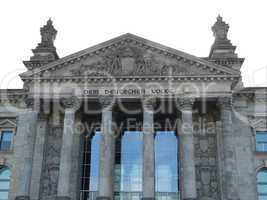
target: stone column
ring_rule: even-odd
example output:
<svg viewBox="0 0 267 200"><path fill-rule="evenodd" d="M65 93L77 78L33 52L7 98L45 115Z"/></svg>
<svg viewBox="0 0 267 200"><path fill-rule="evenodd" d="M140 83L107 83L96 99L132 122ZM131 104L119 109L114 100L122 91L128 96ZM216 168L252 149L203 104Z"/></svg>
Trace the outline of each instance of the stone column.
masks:
<svg viewBox="0 0 267 200"><path fill-rule="evenodd" d="M14 192L15 199L20 200L26 200L30 199L30 188L32 172L33 159L34 149L36 134L37 114L38 114L37 110L33 109L34 103L34 99L26 99L26 102L28 109L19 112L18 121L17 133L15 137L14 150L15 153L14 158L15 165L14 163L13 177L17 180L13 182L13 187L16 188Z"/></svg>
<svg viewBox="0 0 267 200"><path fill-rule="evenodd" d="M30 195L32 200L38 200L40 195L39 193L40 189L41 178L43 162L44 162L44 154L45 138L48 130L47 125L48 121L47 116L46 116L43 114L39 114L38 120L37 123L36 138L34 148L33 164L32 171L31 186L31 190Z"/></svg>
<svg viewBox="0 0 267 200"><path fill-rule="evenodd" d="M73 137L74 133L75 117L75 113L79 105L78 101L79 100L74 97L70 97L72 98L68 98L62 99L62 103L65 109L64 119L64 123L62 141L61 151L60 158L60 165L58 182L58 186L57 195L56 199L63 200L67 200L71 199L71 190L72 184L70 180L71 180L71 176L73 176L71 173L72 161Z"/></svg>
<svg viewBox="0 0 267 200"><path fill-rule="evenodd" d="M154 122L153 107L154 103L153 99L149 99L151 100L144 100L143 105L143 158L143 200L154 200L155 198L155 162L154 141Z"/></svg>
<svg viewBox="0 0 267 200"><path fill-rule="evenodd" d="M179 99L178 101L178 105L180 110L182 114L182 121L181 132L179 133L180 143L181 168L181 174L182 182L181 180L182 198L184 200L195 200L197 196L196 185L195 159L194 140L193 131L192 108L195 99L189 98L186 99Z"/></svg>
<svg viewBox="0 0 267 200"><path fill-rule="evenodd" d="M222 174L222 187L223 199L226 200L239 200L238 195L237 184L238 186L237 178L237 174L235 156L235 137L233 133L232 118L232 101L230 97L223 97L225 98L221 98L218 100L218 104L220 107L220 114L222 133L222 157L223 161Z"/></svg>
<svg viewBox="0 0 267 200"><path fill-rule="evenodd" d="M115 152L115 137L114 132L112 129L112 99L106 98L102 98L101 97L100 102L102 106L102 125L101 130L102 136L101 141L100 160L99 181L98 190L99 188L97 200L112 200L113 198L113 176L114 172Z"/></svg>

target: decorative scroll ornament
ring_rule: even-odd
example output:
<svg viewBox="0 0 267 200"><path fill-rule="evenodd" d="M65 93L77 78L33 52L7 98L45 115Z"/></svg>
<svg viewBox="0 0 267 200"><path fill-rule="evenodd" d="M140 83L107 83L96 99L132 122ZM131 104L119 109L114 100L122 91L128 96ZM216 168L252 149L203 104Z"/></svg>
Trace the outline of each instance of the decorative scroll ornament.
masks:
<svg viewBox="0 0 267 200"><path fill-rule="evenodd" d="M24 101L25 103L27 108L34 109L35 111L39 111L40 109L41 104L40 103L40 99L38 98L34 99L36 98L26 96L25 98L24 96Z"/></svg>
<svg viewBox="0 0 267 200"><path fill-rule="evenodd" d="M33 98L25 97L24 100L25 103L28 108L32 108L34 104L34 99Z"/></svg>
<svg viewBox="0 0 267 200"><path fill-rule="evenodd" d="M61 102L64 108L67 109L72 109L76 110L80 108L81 103L80 99L76 98L78 97L72 96L70 97L66 97L61 99Z"/></svg>
<svg viewBox="0 0 267 200"><path fill-rule="evenodd" d="M178 109L183 111L184 110L192 110L193 105L195 101L195 98L179 98L178 100L177 98L177 103Z"/></svg>
<svg viewBox="0 0 267 200"><path fill-rule="evenodd" d="M156 106L156 100L157 99L153 98L146 97L142 99L143 106L144 110L149 111L153 111Z"/></svg>
<svg viewBox="0 0 267 200"><path fill-rule="evenodd" d="M110 109L110 111L113 107L113 105L115 101L114 97L112 97L100 96L99 99L99 101L103 109Z"/></svg>

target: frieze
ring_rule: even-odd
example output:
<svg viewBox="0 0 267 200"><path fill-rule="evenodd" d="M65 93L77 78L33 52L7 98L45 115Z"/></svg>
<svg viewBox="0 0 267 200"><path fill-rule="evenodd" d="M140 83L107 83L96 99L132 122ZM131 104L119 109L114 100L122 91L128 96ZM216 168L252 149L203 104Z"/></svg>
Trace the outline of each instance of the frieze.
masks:
<svg viewBox="0 0 267 200"><path fill-rule="evenodd" d="M165 62L155 58L155 55L150 52L144 52L144 50L139 48L130 46L126 46L118 49L105 55L101 56L101 59L92 64L86 64L82 63L79 67L75 69L71 69L70 72L75 76L141 76L156 75L160 76L177 75L211 74L210 70L206 69L202 69L189 63L184 63L184 61L176 61L172 64L166 64Z"/></svg>

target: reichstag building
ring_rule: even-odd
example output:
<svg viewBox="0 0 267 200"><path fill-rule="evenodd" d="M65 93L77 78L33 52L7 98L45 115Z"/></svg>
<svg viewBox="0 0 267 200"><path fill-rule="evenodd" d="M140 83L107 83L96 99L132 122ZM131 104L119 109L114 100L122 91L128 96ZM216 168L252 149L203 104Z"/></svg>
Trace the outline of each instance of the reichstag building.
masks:
<svg viewBox="0 0 267 200"><path fill-rule="evenodd" d="M19 75L23 83L23 89L0 89L0 200L7 200L267 200L267 113L266 88L260 87L244 88L240 69L245 59L237 55L236 48L228 38L229 25L219 15L211 29L215 39L207 57L198 57L148 40L132 34L126 34L62 58L58 56L54 43L57 33L50 18L40 30L41 42L32 50L33 54L28 60L23 62L27 70Z"/></svg>

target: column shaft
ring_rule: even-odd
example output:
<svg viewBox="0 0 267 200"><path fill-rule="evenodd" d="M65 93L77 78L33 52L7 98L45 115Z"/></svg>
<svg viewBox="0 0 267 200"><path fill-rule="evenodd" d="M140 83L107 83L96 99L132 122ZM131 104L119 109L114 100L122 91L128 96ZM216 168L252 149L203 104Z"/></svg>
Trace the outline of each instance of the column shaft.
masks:
<svg viewBox="0 0 267 200"><path fill-rule="evenodd" d="M70 190L71 184L70 180L71 176L72 156L73 140L74 129L75 117L75 113L74 109L68 108L65 110L64 123L61 152L60 163L60 167L58 185L58 198L61 199L70 199Z"/></svg>
<svg viewBox="0 0 267 200"><path fill-rule="evenodd" d="M193 100L191 99L183 99L180 103L180 107L182 114L182 122L181 133L179 134L180 138L181 148L181 165L182 187L182 194L183 200L195 200L197 196L196 187L196 181L195 162L195 158L194 153L195 155L194 144L193 127L192 112Z"/></svg>
<svg viewBox="0 0 267 200"><path fill-rule="evenodd" d="M98 199L109 200L113 199L113 175L114 171L115 151L115 139L114 132L112 129L112 111L108 109L104 109L102 112L102 131L101 129L102 134L100 156L100 161L99 182L99 192L97 200Z"/></svg>
<svg viewBox="0 0 267 200"><path fill-rule="evenodd" d="M143 199L146 200L144 199L150 200L155 199L155 161L154 142L154 127L153 123L154 119L153 114L153 110L151 109L144 109L143 120Z"/></svg>

